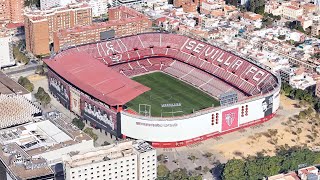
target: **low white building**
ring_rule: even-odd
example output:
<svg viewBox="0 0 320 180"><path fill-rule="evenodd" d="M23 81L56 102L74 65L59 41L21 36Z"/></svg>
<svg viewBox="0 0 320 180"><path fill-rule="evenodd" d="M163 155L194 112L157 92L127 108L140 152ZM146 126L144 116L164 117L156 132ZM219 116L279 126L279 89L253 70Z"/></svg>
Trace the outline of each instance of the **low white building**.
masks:
<svg viewBox="0 0 320 180"><path fill-rule="evenodd" d="M71 123L67 123L62 117L56 117L51 120L47 120L27 123L23 125L8 128L0 130L0 159L6 168L6 173L7 179L50 179L50 178L54 179L54 170L53 166L62 162L63 155L76 151L87 151L94 148L93 139L86 134L74 127ZM6 179L2 175L0 179Z"/></svg>
<svg viewBox="0 0 320 180"><path fill-rule="evenodd" d="M4 68L5 67L15 65L15 61L13 57L12 48L12 38L9 34L9 36L5 35L3 36L2 37L0 33L0 68Z"/></svg>
<svg viewBox="0 0 320 180"><path fill-rule="evenodd" d="M112 5L113 7L122 6L128 6L139 5L144 3L144 0L112 0Z"/></svg>
<svg viewBox="0 0 320 180"><path fill-rule="evenodd" d="M40 8L41 10L45 10L55 7L63 6L62 7L72 3L74 3L77 1L73 0L40 0Z"/></svg>
<svg viewBox="0 0 320 180"><path fill-rule="evenodd" d="M157 175L157 161L156 150L149 145L148 143L141 140L131 141L121 142L112 145L95 148L89 151L65 155L63 158L65 177L66 180L78 180L93 179L128 180L126 179L135 180L152 180L156 179Z"/></svg>
<svg viewBox="0 0 320 180"><path fill-rule="evenodd" d="M316 85L316 81L310 76L306 73L301 73L303 74L296 75L291 77L289 83L293 88L300 89L304 90L305 89L310 86Z"/></svg>
<svg viewBox="0 0 320 180"><path fill-rule="evenodd" d="M92 10L92 15L93 17L97 17L103 15L103 14L107 14L108 8L108 1L106 0L89 0L88 3L91 6Z"/></svg>

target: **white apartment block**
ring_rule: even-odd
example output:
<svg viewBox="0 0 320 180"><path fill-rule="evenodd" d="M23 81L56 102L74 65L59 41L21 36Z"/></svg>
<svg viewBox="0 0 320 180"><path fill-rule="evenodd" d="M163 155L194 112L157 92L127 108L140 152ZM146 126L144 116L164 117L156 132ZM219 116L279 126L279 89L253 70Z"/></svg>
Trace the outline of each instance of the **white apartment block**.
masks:
<svg viewBox="0 0 320 180"><path fill-rule="evenodd" d="M138 5L144 3L144 0L112 0L112 5L113 7L122 6L127 6L129 7L134 5Z"/></svg>
<svg viewBox="0 0 320 180"><path fill-rule="evenodd" d="M103 14L107 14L108 8L108 1L106 0L91 0L87 3L91 6L92 10L92 13L93 17L97 17L103 15Z"/></svg>
<svg viewBox="0 0 320 180"><path fill-rule="evenodd" d="M15 62L12 51L12 39L10 35L8 36L1 36L0 34L0 68L1 68L9 66L15 65Z"/></svg>
<svg viewBox="0 0 320 180"><path fill-rule="evenodd" d="M77 1L73 0L40 0L40 9L42 10L46 10L54 7L58 7L60 6L62 7L72 3L74 3Z"/></svg>
<svg viewBox="0 0 320 180"><path fill-rule="evenodd" d="M149 145L148 143L141 140L131 141L121 142L112 145L101 147L96 148L90 151L83 152L79 153L71 153L63 157L64 171L66 180L89 180L93 179L106 180L155 180L157 176L157 163L156 150Z"/></svg>

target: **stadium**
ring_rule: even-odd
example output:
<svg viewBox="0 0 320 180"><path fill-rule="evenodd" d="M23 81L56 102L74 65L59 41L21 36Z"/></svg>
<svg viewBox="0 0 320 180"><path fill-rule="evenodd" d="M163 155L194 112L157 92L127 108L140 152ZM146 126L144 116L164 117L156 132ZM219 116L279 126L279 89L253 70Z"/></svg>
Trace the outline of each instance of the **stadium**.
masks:
<svg viewBox="0 0 320 180"><path fill-rule="evenodd" d="M48 81L50 91L57 100L69 110L88 121L94 126L118 138L142 139L148 141L155 147L176 147L183 146L254 125L267 121L274 117L280 103L280 79L266 68L226 50L192 38L180 35L168 33L147 33L137 35L118 38L106 41L69 48L43 61L48 65Z"/></svg>

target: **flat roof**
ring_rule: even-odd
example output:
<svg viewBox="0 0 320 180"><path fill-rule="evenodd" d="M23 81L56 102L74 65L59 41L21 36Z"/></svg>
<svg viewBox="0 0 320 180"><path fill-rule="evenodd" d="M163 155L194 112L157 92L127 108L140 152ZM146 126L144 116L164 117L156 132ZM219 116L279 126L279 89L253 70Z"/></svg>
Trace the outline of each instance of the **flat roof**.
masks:
<svg viewBox="0 0 320 180"><path fill-rule="evenodd" d="M0 72L0 94L18 94L22 95L30 93L26 90L26 89L16 82L9 77L1 71Z"/></svg>
<svg viewBox="0 0 320 180"><path fill-rule="evenodd" d="M49 167L46 161L42 158L34 159L32 158L21 149L19 145L15 143L11 143L11 144L4 145L0 144L0 149L1 147L2 151L0 151L0 157L3 163L14 176L19 178L20 179L29 179L36 178L40 176L52 175L54 174L53 170ZM23 163L19 163L19 161L26 161ZM19 157L20 159L17 158Z"/></svg>
<svg viewBox="0 0 320 180"><path fill-rule="evenodd" d="M56 56L52 59L47 59L43 61L54 71L66 80L88 94L111 106L122 105L130 101L145 92L151 90L149 88L137 82L136 82L114 70L106 65L83 52L77 53L72 53L62 56Z"/></svg>
<svg viewBox="0 0 320 180"><path fill-rule="evenodd" d="M142 140L134 140L128 141L124 140L107 146L97 147L91 150L83 152L79 152L69 153L63 157L65 163L71 167L72 168L81 166L94 163L98 163L102 161L106 161L131 156L155 150L151 145L146 142Z"/></svg>
<svg viewBox="0 0 320 180"><path fill-rule="evenodd" d="M62 158L63 152L57 152L56 150L69 146L82 143L85 141L92 141L92 139L86 134L76 128L75 129L71 123L66 123L64 119L62 117L51 120L46 120L5 129L0 130L0 158L10 173L18 179L29 179L41 176L52 175L53 171L50 167L50 161L53 159L47 159L46 153L54 151L56 158ZM68 153L68 149L64 152ZM76 150L82 150L81 148Z"/></svg>

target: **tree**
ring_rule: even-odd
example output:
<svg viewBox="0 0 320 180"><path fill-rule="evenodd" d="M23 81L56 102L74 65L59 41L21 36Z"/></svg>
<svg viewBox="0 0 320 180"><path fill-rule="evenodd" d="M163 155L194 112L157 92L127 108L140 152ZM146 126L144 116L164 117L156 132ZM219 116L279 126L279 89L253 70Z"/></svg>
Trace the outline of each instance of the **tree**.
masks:
<svg viewBox="0 0 320 180"><path fill-rule="evenodd" d="M40 0L24 0L24 5L25 7L29 6L29 7L33 6L40 7Z"/></svg>
<svg viewBox="0 0 320 180"><path fill-rule="evenodd" d="M104 141L104 143L100 146L106 146L110 145L110 143L106 141Z"/></svg>
<svg viewBox="0 0 320 180"><path fill-rule="evenodd" d="M179 168L174 170L169 174L169 175L168 179L171 180L188 180L189 177L188 174L187 170L184 167L183 169Z"/></svg>
<svg viewBox="0 0 320 180"><path fill-rule="evenodd" d="M84 122L80 119L79 118L75 118L72 120L72 124L73 124L81 130L83 130L83 129L85 126Z"/></svg>
<svg viewBox="0 0 320 180"><path fill-rule="evenodd" d="M284 40L285 39L285 35L281 35L279 36L278 37L279 40Z"/></svg>
<svg viewBox="0 0 320 180"><path fill-rule="evenodd" d="M15 45L13 47L13 54L14 58L18 61L17 62L24 64L27 64L29 62L29 58L25 57L27 56L21 52L19 47Z"/></svg>
<svg viewBox="0 0 320 180"><path fill-rule="evenodd" d="M297 128L297 129L296 133L299 134L303 133L302 132L302 129L301 128Z"/></svg>
<svg viewBox="0 0 320 180"><path fill-rule="evenodd" d="M256 4L255 0L250 0L249 3L249 9L251 12L255 12L256 8Z"/></svg>
<svg viewBox="0 0 320 180"><path fill-rule="evenodd" d="M209 172L210 171L210 167L209 169L206 165L205 167L203 167L202 171L204 172L202 173L206 173L205 174Z"/></svg>
<svg viewBox="0 0 320 180"><path fill-rule="evenodd" d="M38 65L40 66L37 66L35 73L35 74L44 75L45 71L44 72L44 67L42 65Z"/></svg>
<svg viewBox="0 0 320 180"><path fill-rule="evenodd" d="M228 179L234 180L238 179L239 180L246 180L245 169L245 161L238 159L233 159L228 161L223 170L222 178L226 180L230 180Z"/></svg>
<svg viewBox="0 0 320 180"><path fill-rule="evenodd" d="M82 131L85 132L87 134L95 141L98 139L98 136L94 133L92 128L86 128Z"/></svg>
<svg viewBox="0 0 320 180"><path fill-rule="evenodd" d="M306 115L305 111L300 111L298 117L299 119L303 119L307 116Z"/></svg>
<svg viewBox="0 0 320 180"><path fill-rule="evenodd" d="M213 154L209 152L205 152L207 153L203 154L204 157L209 158L213 155Z"/></svg>
<svg viewBox="0 0 320 180"><path fill-rule="evenodd" d="M45 106L49 104L51 100L51 98L47 92L45 92L45 90L41 87L39 87L37 93L34 95L37 100L38 100Z"/></svg>
<svg viewBox="0 0 320 180"><path fill-rule="evenodd" d="M34 90L34 86L30 81L28 78L20 76L18 80L18 83L25 88L30 92L32 92Z"/></svg>
<svg viewBox="0 0 320 180"><path fill-rule="evenodd" d="M254 12L257 14L259 14L263 16L264 14L265 6L263 5L264 6L260 6L256 8Z"/></svg>
<svg viewBox="0 0 320 180"><path fill-rule="evenodd" d="M161 164L159 166L158 164L157 171L157 177L160 178L167 178L169 176L170 172L169 170L165 165Z"/></svg>
<svg viewBox="0 0 320 180"><path fill-rule="evenodd" d="M187 158L190 160L194 163L194 161L198 158L196 156L192 155L191 155Z"/></svg>
<svg viewBox="0 0 320 180"><path fill-rule="evenodd" d="M223 179L245 179L251 180L262 179L266 177L278 174L282 172L295 171L297 170L299 164L303 164L305 163L309 165L318 164L320 161L320 152L313 152L309 149L294 147L291 148L280 146L277 151L277 155L272 157L267 156L255 157L251 157L244 160L237 160L233 159L228 161L224 166L222 175Z"/></svg>

